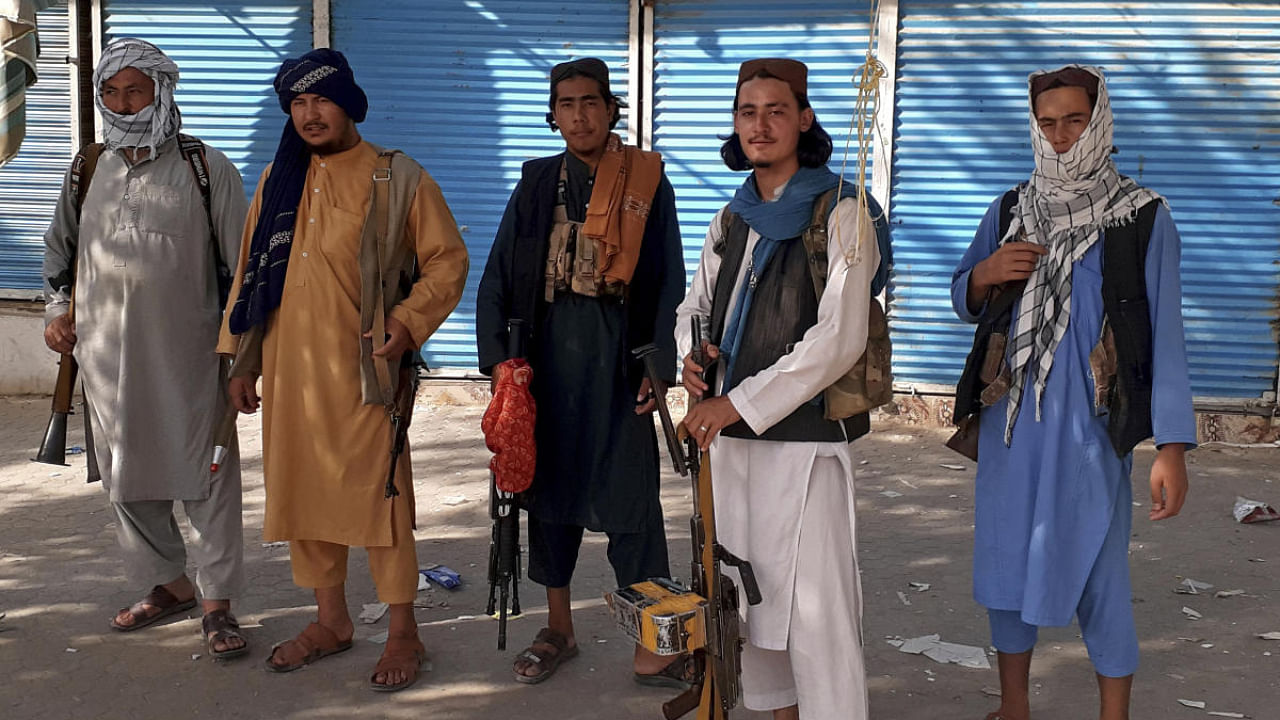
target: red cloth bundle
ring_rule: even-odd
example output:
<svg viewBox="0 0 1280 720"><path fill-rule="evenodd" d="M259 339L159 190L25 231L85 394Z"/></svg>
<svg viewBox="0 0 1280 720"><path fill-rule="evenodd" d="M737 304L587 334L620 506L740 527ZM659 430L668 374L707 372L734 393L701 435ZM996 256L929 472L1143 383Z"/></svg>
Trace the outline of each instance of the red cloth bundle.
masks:
<svg viewBox="0 0 1280 720"><path fill-rule="evenodd" d="M529 387L534 373L528 362L520 357L499 363L494 370L496 380L493 397L482 419L481 428L485 436L487 446L494 454L489 465L497 487L500 491L518 493L527 490L532 483L536 462L535 428L536 406Z"/></svg>

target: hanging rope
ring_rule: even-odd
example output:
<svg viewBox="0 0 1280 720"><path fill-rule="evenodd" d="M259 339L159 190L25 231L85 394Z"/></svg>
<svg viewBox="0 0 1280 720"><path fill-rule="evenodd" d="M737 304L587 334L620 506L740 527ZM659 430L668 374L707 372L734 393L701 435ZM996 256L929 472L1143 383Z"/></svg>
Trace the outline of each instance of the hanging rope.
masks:
<svg viewBox="0 0 1280 720"><path fill-rule="evenodd" d="M879 0L870 0L868 40L864 63L856 70L851 79L857 91L855 106L851 119L839 174L843 182L846 173L852 140L856 135L859 144L858 148L855 185L862 191L858 193L857 203L860 217L870 219L866 193L867 167L872 151L873 136L880 107L880 84L887 72L886 68L876 57L875 50L878 37L880 6ZM846 249L846 261L854 265L861 261L862 233L858 233L851 253ZM840 225L837 219L832 231L838 242ZM837 192L837 208L841 199L842 183Z"/></svg>

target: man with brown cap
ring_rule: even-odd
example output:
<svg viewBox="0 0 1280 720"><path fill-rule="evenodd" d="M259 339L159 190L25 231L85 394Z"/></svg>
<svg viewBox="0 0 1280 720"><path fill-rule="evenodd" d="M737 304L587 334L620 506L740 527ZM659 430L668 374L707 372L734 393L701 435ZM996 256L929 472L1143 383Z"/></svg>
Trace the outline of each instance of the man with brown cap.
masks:
<svg viewBox="0 0 1280 720"><path fill-rule="evenodd" d="M856 556L852 441L869 430L868 414L837 412L824 393L853 370L867 345L871 303L887 281L890 258L886 226L876 202L826 168L833 142L819 124L807 97L807 67L791 59L753 59L741 65L733 106L734 131L720 152L729 169L752 171L731 202L714 217L689 292L677 313L677 342L683 357L683 383L694 398L715 391L692 408L682 423L711 457L717 538L728 551L752 563L764 602L743 606L746 643L742 653L743 703L750 709L771 711L777 720L866 719L868 710L861 636L861 595ZM702 353L719 361L708 378L692 355L690 317L710 318ZM827 230L825 246L809 248L813 226Z"/></svg>
<svg viewBox="0 0 1280 720"><path fill-rule="evenodd" d="M613 131L625 105L611 92L607 65L598 59L586 58L556 65L551 72L548 123L564 137L566 152L526 163L505 211L478 290L476 324L480 370L486 374L507 357L509 320L521 320L527 332L526 355L534 371L532 390L537 405L535 478L523 501L529 513L529 578L547 587L548 621L529 647L517 656L513 668L516 681L533 685L550 677L561 663L579 654L570 609L570 583L585 529L608 534L608 554L619 587L669 573L663 514L658 497L659 459L651 413L655 406L641 365L629 351L651 343L659 346L658 367L674 371L673 314L683 289L684 271L673 193L657 154L625 146ZM684 661L669 662L636 646L635 681L647 684L683 685Z"/></svg>
<svg viewBox="0 0 1280 720"><path fill-rule="evenodd" d="M314 590L318 617L296 637L278 644L267 659L268 670L285 673L352 647L353 628L344 592L350 546L365 546L379 601L390 605L388 638L368 686L375 691L399 691L416 681L425 654L411 605L417 591L418 571L414 542L415 512L409 456L392 459L396 393L416 370L410 359L459 302L467 272L467 252L437 183L416 162L399 152L387 152L362 139L355 125L365 119L369 103L344 56L335 50L318 49L282 64L274 83L281 107L289 116L272 166L264 173L252 206L218 351L235 356L229 393L237 409L250 414L263 405L263 456L266 499L263 533L266 541L288 541L295 584ZM261 399L255 386L262 376Z"/></svg>
<svg viewBox="0 0 1280 720"><path fill-rule="evenodd" d="M1118 172L1112 160L1113 118L1105 81L1099 68L1073 65L1029 77L1029 121L1036 168L1029 179L991 204L952 279L953 307L961 319L978 324L973 351L958 386L955 418L979 426L975 496L974 598L987 609L999 667L1002 704L987 720L1025 720L1030 717L1029 670L1039 626L1066 626L1075 615L1097 676L1103 720L1127 720L1131 685L1139 655L1127 556L1132 522L1131 451L1137 443L1154 436L1158 451L1150 473L1151 521L1177 516L1188 491L1184 452L1197 442L1181 316L1178 233L1162 197Z"/></svg>

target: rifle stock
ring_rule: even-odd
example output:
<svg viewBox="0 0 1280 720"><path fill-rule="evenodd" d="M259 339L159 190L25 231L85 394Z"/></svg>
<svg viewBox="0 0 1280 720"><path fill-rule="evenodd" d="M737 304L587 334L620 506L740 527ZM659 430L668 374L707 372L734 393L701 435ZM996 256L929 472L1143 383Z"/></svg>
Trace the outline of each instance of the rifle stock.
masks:
<svg viewBox="0 0 1280 720"><path fill-rule="evenodd" d="M44 436L37 455L33 460L37 462L65 466L66 437L68 416L72 411L74 388L78 372L78 364L70 353L61 355L52 403L51 414Z"/></svg>

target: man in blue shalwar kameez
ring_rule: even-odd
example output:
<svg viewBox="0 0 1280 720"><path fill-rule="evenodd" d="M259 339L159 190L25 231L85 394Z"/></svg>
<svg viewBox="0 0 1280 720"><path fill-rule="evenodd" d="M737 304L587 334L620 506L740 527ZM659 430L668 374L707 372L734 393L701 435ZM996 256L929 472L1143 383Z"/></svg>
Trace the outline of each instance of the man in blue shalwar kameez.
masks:
<svg viewBox="0 0 1280 720"><path fill-rule="evenodd" d="M986 720L1025 720L1031 716L1028 695L1029 668L1039 626L1067 626L1076 615L1099 682L1102 720L1128 719L1131 684L1139 660L1127 556L1132 510L1131 445L1152 435L1159 450L1150 474L1151 521L1177 515L1188 491L1184 454L1196 440L1183 332L1179 269L1180 239L1163 198L1118 173L1112 161L1112 115L1103 75L1096 67L1069 66L1030 75L1031 133L1037 168L1029 181L1018 186L1016 202L1002 223L1000 199L990 206L952 280L954 311L965 321L980 322L1001 291L1014 292L1002 378L1009 391L986 395L980 416L975 520L974 597L988 612L1001 678L1002 706ZM1143 357L1119 357L1120 370L1138 368L1141 382L1122 385L1107 394L1104 355L1116 338L1110 331L1123 309L1103 298L1104 275L1111 287L1123 282L1145 288L1146 306L1137 334L1150 339ZM1104 270L1103 257L1146 205L1150 231L1145 259L1134 262L1126 279L1120 262ZM1149 400L1150 417L1124 417ZM1119 440L1117 426L1138 430Z"/></svg>

